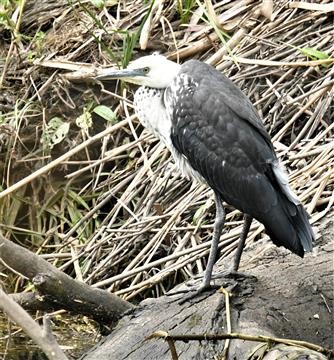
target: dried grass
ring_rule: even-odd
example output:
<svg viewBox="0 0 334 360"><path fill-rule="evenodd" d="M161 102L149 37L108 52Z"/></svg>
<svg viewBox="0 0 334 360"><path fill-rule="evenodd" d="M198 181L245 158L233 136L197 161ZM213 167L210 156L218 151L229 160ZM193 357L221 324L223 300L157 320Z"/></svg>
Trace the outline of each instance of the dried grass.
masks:
<svg viewBox="0 0 334 360"><path fill-rule="evenodd" d="M107 288L128 299L139 299L149 296L159 296L176 284L202 271L209 250L214 214L214 205L211 191L203 185L193 184L182 178L174 166L167 150L142 128L135 117L131 103L133 89L116 87L115 82L104 88L85 80L101 69L95 64L125 63L130 55L136 57L146 53L136 45L133 49L130 41L138 40L147 53L158 50L175 60L184 61L189 58L197 58L216 66L237 83L251 98L272 136L277 153L288 170L291 184L311 215L313 225L326 214L334 203L333 186L333 60L307 58L299 49L312 48L334 57L332 13L328 11L329 1L321 2L322 9L300 9L297 2L277 1L272 11L259 1L216 1L205 22L201 17L208 11L194 1L190 25L182 24L174 1L156 1L149 17L150 7L141 1L121 1L116 5L97 11L89 2L75 3L71 6L64 2L28 2L15 29L32 36L41 28L45 34L42 46L33 41L28 42L3 29L2 55L1 75L0 164L2 187L10 194L0 200L1 228L7 235L22 241L29 236L38 252L68 273L94 286ZM81 145L88 135L75 126L75 120L82 112L83 107L91 102L109 104L122 122L108 125L102 141L100 134L106 125L97 117L89 133L94 138ZM72 124L68 138L48 153L41 149L39 139L46 123L53 115L60 115ZM228 207L227 221L220 244L222 258L235 250L242 224L239 212ZM263 226L254 222L247 243L262 235ZM222 45L218 28L229 34L228 49ZM15 188L9 187L35 171L39 171ZM35 62L28 61L32 51ZM40 12L36 18L36 5ZM82 62L92 64L83 67Z"/></svg>

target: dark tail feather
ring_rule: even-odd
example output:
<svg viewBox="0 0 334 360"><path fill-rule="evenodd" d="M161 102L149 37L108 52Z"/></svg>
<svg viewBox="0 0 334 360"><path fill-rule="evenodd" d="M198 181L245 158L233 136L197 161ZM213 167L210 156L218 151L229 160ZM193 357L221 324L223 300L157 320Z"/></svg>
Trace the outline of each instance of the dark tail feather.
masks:
<svg viewBox="0 0 334 360"><path fill-rule="evenodd" d="M264 225L268 234L274 243L278 246L283 246L299 256L304 257L304 252L308 252L312 250L312 244L315 238L314 234L308 219L308 215L302 204L294 204L282 194L277 205L272 210L269 217L263 222Z"/></svg>
<svg viewBox="0 0 334 360"><path fill-rule="evenodd" d="M293 221L295 225L295 229L305 252L309 252L312 251L313 245L315 238L312 228L309 222L309 216L304 208L302 204L300 204L296 206L297 208L297 212L296 216L292 216L292 221Z"/></svg>
<svg viewBox="0 0 334 360"><path fill-rule="evenodd" d="M290 187L288 182L288 178L278 161L276 161L270 164L273 171L273 183L276 183L275 187L277 196L277 204L273 208L271 212L271 219L265 219L270 221L263 222L269 235L275 244L279 246L283 246L302 257L304 256L304 252L308 252L312 250L312 243L314 242L315 238L314 234L308 219L309 217L306 211Z"/></svg>

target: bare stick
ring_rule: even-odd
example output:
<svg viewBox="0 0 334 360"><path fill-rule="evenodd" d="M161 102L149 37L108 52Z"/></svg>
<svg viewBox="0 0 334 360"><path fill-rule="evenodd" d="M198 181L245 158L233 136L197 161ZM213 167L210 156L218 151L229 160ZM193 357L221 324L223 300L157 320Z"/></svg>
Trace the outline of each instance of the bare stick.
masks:
<svg viewBox="0 0 334 360"><path fill-rule="evenodd" d="M28 313L0 288L0 308L7 314L10 319L21 327L25 332L43 351L50 360L66 360L68 359L60 348L54 337L50 331L41 328L31 317Z"/></svg>
<svg viewBox="0 0 334 360"><path fill-rule="evenodd" d="M230 294L226 289L222 288L221 287L219 291L224 294L225 300L226 316L226 320L227 330L230 334L232 331L231 318L230 299ZM230 343L230 339L226 339L224 345L222 360L228 359L228 352Z"/></svg>
<svg viewBox="0 0 334 360"><path fill-rule="evenodd" d="M182 341L186 342L191 341L213 341L229 339L239 339L248 341L261 342L276 343L280 343L292 346L298 346L310 349L321 353L325 355L334 355L334 351L330 349L311 343L304 341L289 339L273 337L261 335L252 335L241 333L234 333L212 334L174 334L172 335L167 332L163 331L157 331L152 334L146 338L148 340L154 338L162 338L166 340Z"/></svg>

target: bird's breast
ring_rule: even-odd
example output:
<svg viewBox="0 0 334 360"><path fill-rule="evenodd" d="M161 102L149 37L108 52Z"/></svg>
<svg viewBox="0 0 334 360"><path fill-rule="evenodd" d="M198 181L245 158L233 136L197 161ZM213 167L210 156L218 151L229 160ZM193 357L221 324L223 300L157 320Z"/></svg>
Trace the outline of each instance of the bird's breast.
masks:
<svg viewBox="0 0 334 360"><path fill-rule="evenodd" d="M134 98L134 104L136 113L142 125L146 128L162 141L171 152L177 166L180 170L183 176L184 176L188 179L195 179L201 182L204 181L203 177L191 166L187 158L176 150L176 148L172 145L171 136L171 130L172 124L170 115L173 109L165 109L172 104L164 99L165 91L160 89L156 89L145 87L140 87L136 92Z"/></svg>
<svg viewBox="0 0 334 360"><path fill-rule="evenodd" d="M134 104L136 113L142 125L150 131L157 137L164 142L167 147L171 150L171 140L170 136L171 130L171 122L164 105L163 99L164 89L156 89L145 87L140 87L136 92L134 98Z"/></svg>

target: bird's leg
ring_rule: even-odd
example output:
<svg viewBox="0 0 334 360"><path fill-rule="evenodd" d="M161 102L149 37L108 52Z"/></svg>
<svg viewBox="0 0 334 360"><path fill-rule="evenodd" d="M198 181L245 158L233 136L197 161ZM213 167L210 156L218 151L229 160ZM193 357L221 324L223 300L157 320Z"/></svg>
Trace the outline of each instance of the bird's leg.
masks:
<svg viewBox="0 0 334 360"><path fill-rule="evenodd" d="M224 224L225 216L225 212L219 195L215 193L216 212L216 216L214 225L214 229L210 252L207 265L204 276L203 282L201 286L191 294L183 298L179 303L181 305L191 299L195 297L211 287L210 283L212 275L213 267L217 259L218 245L221 234ZM234 263L232 269L223 272L219 275L222 276L248 278L255 278L254 276L238 272L239 265L241 257L245 243L250 227L253 218L248 214L244 214L244 220L243 227L235 256ZM180 293L187 292L187 290L182 290L173 293L172 295Z"/></svg>
<svg viewBox="0 0 334 360"><path fill-rule="evenodd" d="M207 266L206 268L202 285L200 289L202 291L210 287L210 282L214 265L217 259L216 258L217 256L219 240L221 235L224 224L225 217L225 213L220 196L215 192L214 196L216 208L216 215L215 219L213 236L209 256Z"/></svg>
<svg viewBox="0 0 334 360"><path fill-rule="evenodd" d="M199 288L195 289L193 293L187 296L180 301L179 304L182 304L191 299L202 293L211 287L210 282L214 265L217 259L218 246L225 219L225 212L223 207L222 202L218 194L214 193L215 196L216 212L213 235L209 256L208 261L203 280L202 284ZM182 291L174 292L173 295L178 293L187 292L183 290Z"/></svg>
<svg viewBox="0 0 334 360"><path fill-rule="evenodd" d="M246 214L244 214L244 218L243 227L235 256L234 261L233 267L232 268L232 272L237 272L239 267L241 257L247 236L253 219L250 215Z"/></svg>

